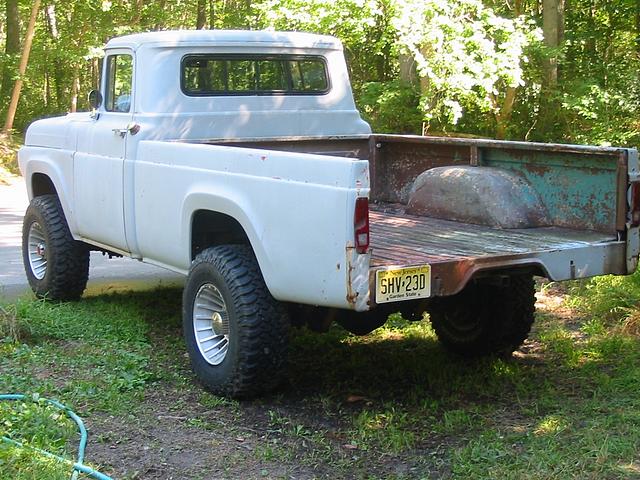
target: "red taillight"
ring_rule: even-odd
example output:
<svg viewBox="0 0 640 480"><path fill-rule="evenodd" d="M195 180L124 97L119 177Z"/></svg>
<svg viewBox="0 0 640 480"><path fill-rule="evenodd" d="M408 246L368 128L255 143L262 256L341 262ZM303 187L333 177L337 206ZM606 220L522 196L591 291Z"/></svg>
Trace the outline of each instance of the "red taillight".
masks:
<svg viewBox="0 0 640 480"><path fill-rule="evenodd" d="M355 244L357 253L362 254L367 253L369 246L369 213L368 198L364 197L360 197L356 199L354 220L355 240Z"/></svg>
<svg viewBox="0 0 640 480"><path fill-rule="evenodd" d="M630 219L632 227L636 227L640 225L640 182L635 182L631 184L630 207Z"/></svg>

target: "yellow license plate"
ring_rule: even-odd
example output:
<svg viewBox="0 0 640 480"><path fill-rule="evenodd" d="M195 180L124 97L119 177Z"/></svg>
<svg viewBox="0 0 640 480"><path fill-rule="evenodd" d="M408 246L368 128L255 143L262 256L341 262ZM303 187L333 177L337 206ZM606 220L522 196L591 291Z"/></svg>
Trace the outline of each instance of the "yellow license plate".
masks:
<svg viewBox="0 0 640 480"><path fill-rule="evenodd" d="M384 303L398 301L410 300L430 297L431 293L431 269L429 265L422 265L424 266L381 270L376 271L376 303Z"/></svg>

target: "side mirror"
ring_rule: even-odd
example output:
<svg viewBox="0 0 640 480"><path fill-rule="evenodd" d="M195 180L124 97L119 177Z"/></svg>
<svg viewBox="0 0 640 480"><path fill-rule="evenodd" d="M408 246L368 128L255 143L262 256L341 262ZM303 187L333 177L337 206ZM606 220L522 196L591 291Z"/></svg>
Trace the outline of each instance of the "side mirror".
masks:
<svg viewBox="0 0 640 480"><path fill-rule="evenodd" d="M92 110L96 110L101 106L103 101L103 97L100 91L98 90L93 90L89 93L88 98L88 102Z"/></svg>

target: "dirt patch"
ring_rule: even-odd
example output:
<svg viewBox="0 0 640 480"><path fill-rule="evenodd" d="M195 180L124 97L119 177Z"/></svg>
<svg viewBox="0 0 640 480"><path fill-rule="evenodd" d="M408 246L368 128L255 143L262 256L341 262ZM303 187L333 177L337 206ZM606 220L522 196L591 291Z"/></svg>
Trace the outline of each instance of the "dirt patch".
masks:
<svg viewBox="0 0 640 480"><path fill-rule="evenodd" d="M87 452L87 457L91 462L102 466L102 470L117 478L172 479L205 478L316 478L320 472L303 465L295 465L275 454L273 459L265 458L266 446L278 444L265 424L262 409L250 403L236 409L223 408L211 409L199 404L199 391L173 391L165 385L159 385L146 398L136 413L125 418L103 415L95 416L88 424L93 437Z"/></svg>

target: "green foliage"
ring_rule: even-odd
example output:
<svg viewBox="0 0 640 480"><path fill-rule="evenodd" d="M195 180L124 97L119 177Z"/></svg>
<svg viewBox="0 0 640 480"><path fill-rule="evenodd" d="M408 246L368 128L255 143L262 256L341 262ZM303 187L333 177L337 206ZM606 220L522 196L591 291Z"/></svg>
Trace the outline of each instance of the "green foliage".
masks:
<svg viewBox="0 0 640 480"><path fill-rule="evenodd" d="M68 480L70 477L70 468L69 466L50 458L41 455L35 454L30 450L11 445L0 443L0 472L4 478L15 480L34 480L38 479L57 480Z"/></svg>
<svg viewBox="0 0 640 480"><path fill-rule="evenodd" d="M636 270L631 276L605 276L595 277L588 280L574 282L571 286L570 290L569 305L594 318L609 319L620 319L627 316L640 305L640 270Z"/></svg>
<svg viewBox="0 0 640 480"><path fill-rule="evenodd" d="M162 452L153 458L154 449L175 448L181 439L193 440L186 448L214 449L218 454L198 457L234 478L248 478L256 471L281 476L303 472L340 478L387 478L392 471L400 478L633 478L637 468L636 456L640 442L640 406L637 393L640 386L640 340L597 316L584 321L567 320L541 308L531 343L511 360L488 358L470 362L448 354L439 346L429 322L408 322L395 313L385 326L364 337L353 337L337 326L323 336L303 330L292 331L289 375L290 385L276 394L251 401L231 401L202 392L189 373L179 333L180 291L166 288L158 291L88 297L73 305L24 300L2 308L24 322L29 334L17 340L7 335L0 343L0 384L10 391L33 392L68 403L93 426L91 441L100 445L102 462L112 463L118 478L134 478L140 450L150 464L160 458L168 476L177 459ZM59 414L40 404L0 403L0 426L18 438L67 456L78 437ZM9 447L0 446L0 478L68 478L68 469ZM639 289L637 274L621 289L618 283L594 294L594 288L582 291L583 298L606 300L612 289L623 292L615 300L623 305L633 305ZM176 478L200 478L203 466L178 472ZM124 451L133 464L125 466L119 454ZM109 444L122 440L116 451Z"/></svg>
<svg viewBox="0 0 640 480"><path fill-rule="evenodd" d="M358 89L364 82L386 81L394 77L397 61L397 54L395 42L395 31L391 23L395 13L395 2L388 0L265 0L254 4L260 15L261 24L269 28L290 31L303 31L333 35L339 38L343 43L351 72L353 85Z"/></svg>
<svg viewBox="0 0 640 480"><path fill-rule="evenodd" d="M524 53L529 44L541 41L541 31L524 18L508 19L497 15L478 0L434 0L426 1L404 0L398 8L400 13L395 23L399 36L399 44L416 60L418 73L428 83L423 92L421 107L426 121L441 126L458 124L465 106L473 105L488 113L501 111L501 98L506 94L506 88L517 88L525 83L522 64L527 61Z"/></svg>
<svg viewBox="0 0 640 480"><path fill-rule="evenodd" d="M636 114L640 109L640 93L636 81L625 90L604 87L596 79L589 82L573 82L569 81L564 85L563 102L562 106L566 111L567 121L566 136L576 143L589 143L606 146L615 145L640 145L640 123Z"/></svg>
<svg viewBox="0 0 640 480"><path fill-rule="evenodd" d="M15 323L28 333L16 336L8 327L0 329L4 337L0 343L0 383L6 391L26 393L37 393L43 396L58 398L88 409L115 411L124 410L142 391L147 383L153 381L157 374L149 369L149 341L145 324L139 321L140 313L130 315L136 304L135 298L127 309L105 297L80 304L58 304L39 301L22 301L12 306L3 307L5 312L12 312L4 323ZM56 384L50 380L52 375L60 375L65 379Z"/></svg>
<svg viewBox="0 0 640 480"><path fill-rule="evenodd" d="M417 134L421 133L422 116L418 110L419 98L419 92L412 85L396 80L388 82L368 82L363 85L357 95L358 108L375 132Z"/></svg>
<svg viewBox="0 0 640 480"><path fill-rule="evenodd" d="M567 335L543 335L542 340L544 347L555 354L563 352L558 359L558 368L552 373L556 390L538 392L540 398L535 408L539 411L525 419L515 419L512 425L483 430L453 454L453 471L456 478L519 479L529 478L636 478L638 470L634 460L640 443L640 401L632 392L640 386L640 345L637 340L607 331L577 341L574 335L568 343L561 339L572 336L567 329L555 326ZM573 395L577 391L590 392L585 395Z"/></svg>
<svg viewBox="0 0 640 480"><path fill-rule="evenodd" d="M20 138L17 136L6 136L0 134L0 185L3 185L3 179L8 179L11 175L15 175L19 174L17 158L17 153L20 143Z"/></svg>
<svg viewBox="0 0 640 480"><path fill-rule="evenodd" d="M0 401L0 436L5 436L24 445L24 449L0 441L0 471L4 478L10 478L18 480L38 478L63 479L69 478L70 472L70 466L34 452L29 447L39 448L67 459L71 461L79 439L76 424L67 417L65 413L41 400L34 401Z"/></svg>

